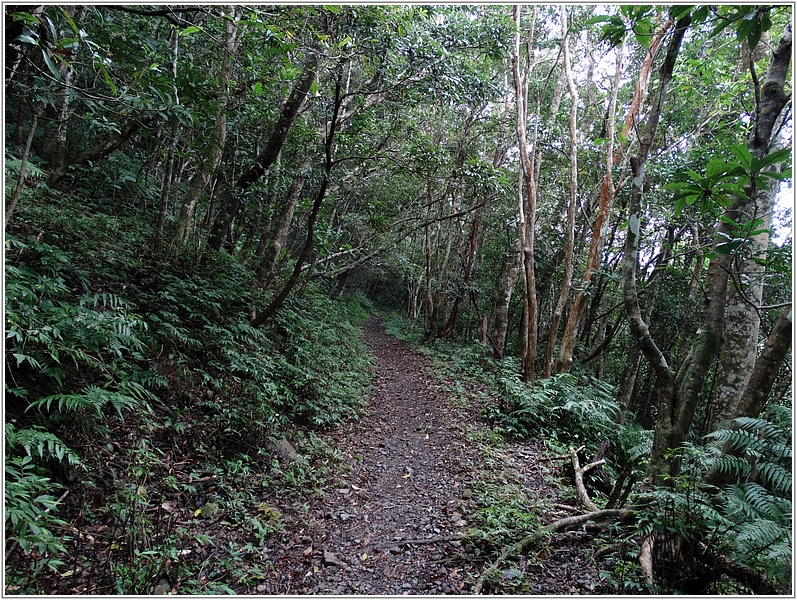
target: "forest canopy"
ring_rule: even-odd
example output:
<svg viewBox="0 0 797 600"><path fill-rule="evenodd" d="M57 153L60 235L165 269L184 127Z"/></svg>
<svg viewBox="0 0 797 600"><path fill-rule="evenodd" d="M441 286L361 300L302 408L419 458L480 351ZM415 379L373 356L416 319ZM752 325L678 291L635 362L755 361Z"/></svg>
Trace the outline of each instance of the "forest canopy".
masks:
<svg viewBox="0 0 797 600"><path fill-rule="evenodd" d="M14 557L14 586L30 592L39 573L66 570L62 558L77 536L59 516L59 495L72 488L75 504L134 480L135 461L155 461L143 445L131 450L126 473L111 474L97 457L116 452L121 430L155 440L167 434L193 435L194 451L227 458L269 447L286 427L317 431L357 417L368 386L369 363L356 329L368 310L400 312L429 345L441 340L476 346L498 375L506 397L489 414L506 435L543 435L570 399L605 419L572 442L595 453L605 439L617 461L616 488L656 490L678 505L688 481L701 496L705 530L681 543L705 550L706 531L726 533L710 567L744 591L791 590L792 92L791 5L79 5L5 5L5 339L6 558ZM147 593L131 574L118 593ZM634 444L608 436L615 429L635 432ZM662 585L683 590L672 574L658 572ZM651 522L645 540L671 535Z"/></svg>

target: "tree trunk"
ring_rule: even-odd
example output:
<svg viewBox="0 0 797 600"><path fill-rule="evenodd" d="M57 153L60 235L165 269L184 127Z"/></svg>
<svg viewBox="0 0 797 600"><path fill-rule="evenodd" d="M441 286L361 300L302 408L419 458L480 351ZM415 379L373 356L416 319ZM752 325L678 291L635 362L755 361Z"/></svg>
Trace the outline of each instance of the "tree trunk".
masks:
<svg viewBox="0 0 797 600"><path fill-rule="evenodd" d="M608 110L607 129L607 146L605 158L605 172L600 191L600 198L592 233L585 270L574 300L571 306L555 364L553 370L557 372L569 372L572 366L573 356L580 323L586 299L586 290L599 266L603 240L615 193L613 175L614 157L614 117L619 89L624 45L621 45L617 50L615 73Z"/></svg>
<svg viewBox="0 0 797 600"><path fill-rule="evenodd" d="M578 150L577 127L578 97L570 62L569 40L566 13L563 6L562 11L563 55L564 71L567 82L571 104L569 118L570 148L569 195L565 229L566 241L565 245L564 272L561 291L551 319L544 359L543 372L544 377L550 377L553 369L553 356L560 322L570 293L573 271L573 258L575 234L575 217L578 187Z"/></svg>
<svg viewBox="0 0 797 600"><path fill-rule="evenodd" d="M475 304L475 298L472 294L471 288L473 279L472 274L475 260L478 248L478 236L481 220L481 209L484 204L484 198L480 197L477 202L477 210L472 220L468 240L468 244L465 255L463 258L463 267L464 273L463 277L464 289L459 292L455 298L454 305L440 335L441 338L448 339L453 335L459 313L460 307L466 293L470 294Z"/></svg>
<svg viewBox="0 0 797 600"><path fill-rule="evenodd" d="M336 81L333 113L328 125L329 129L326 138L324 147L325 155L324 174L320 186L313 203L308 220L306 239L290 277L283 288L265 309L250 322L251 327L258 327L271 318L282 305L284 301L297 283L301 274L303 266L312 252L314 240L315 223L328 187L333 163L333 148L339 111L341 106L341 73Z"/></svg>
<svg viewBox="0 0 797 600"><path fill-rule="evenodd" d="M703 306L699 332L687 359L674 380L667 364L650 337L646 327L640 328L631 266L636 264L636 243L639 225L639 202L644 175L644 161L637 160L646 156L658 116L655 103L637 159L632 161L633 175L629 232L624 269L624 294L629 321L646 357L656 371L658 392L660 403L649 472L654 482L679 473L679 461L665 458L669 451L680 447L688 434L712 364L721 345L728 279L732 264L732 254L717 253L709 264L703 291ZM751 154L760 158L768 151L774 125L789 97L783 91L791 55L791 30L787 29L774 54L767 79L761 89L761 102L757 103L754 128L748 141ZM734 198L732 204L727 208L717 229L718 237L731 234L730 222L742 220L753 199L748 196ZM662 68L670 64L670 50ZM675 36L679 34L682 19L677 26ZM670 49L678 51L671 40ZM659 105L663 99L663 94L659 94Z"/></svg>
<svg viewBox="0 0 797 600"><path fill-rule="evenodd" d="M572 367L573 356L581 325L587 292L593 277L600 267L601 255L608 219L617 190L614 184L612 173L613 166L620 160L623 150L622 144L614 148L614 119L624 44L617 51L617 62L611 100L607 112L606 135L608 139L605 174L601 187L598 206L589 247L586 267L568 316L554 370L558 372L569 372ZM621 132L622 138L628 138L646 95L653 63L666 33L672 22L668 20L657 31L651 39L649 47L642 62L631 104L626 114Z"/></svg>
<svg viewBox="0 0 797 600"><path fill-rule="evenodd" d="M778 372L792 345L792 307L788 306L780 315L766 341L763 351L756 361L754 368L739 404L738 416L744 416L758 418L764 410L767 399L777 377Z"/></svg>
<svg viewBox="0 0 797 600"><path fill-rule="evenodd" d="M678 425L673 418L678 407L675 392L675 375L668 365L665 357L653 339L641 313L636 282L641 221L641 205L646 165L682 41L685 33L691 22L691 16L687 15L679 20L669 43L666 55L659 71L659 85L653 101L636 156L631 159L632 175L631 196L629 202L629 223L623 260L623 298L631 332L642 353L650 363L656 374L656 387L659 410L649 471L655 484L668 469L665 465L665 449L678 447L682 438L678 439ZM672 443L676 438L678 443Z"/></svg>
<svg viewBox="0 0 797 600"><path fill-rule="evenodd" d="M66 63L60 63L59 68L62 85L55 94L55 130L46 137L46 148L43 152L48 158L48 170L47 185L53 187L61 176L66 170L68 151L68 124L71 102L71 91L73 71Z"/></svg>
<svg viewBox="0 0 797 600"><path fill-rule="evenodd" d="M168 214L169 200L170 193L172 188L176 146L179 138L180 124L178 118L171 116L171 128L163 178L162 182L160 200L159 218L153 245L156 252L160 251L166 222ZM179 30L172 28L171 36L172 50L172 90L175 100L175 104L179 104L178 88L176 83L178 70Z"/></svg>
<svg viewBox="0 0 797 600"><path fill-rule="evenodd" d="M180 211L178 226L172 243L178 246L185 246L189 241L197 205L209 184L220 166L227 138L227 109L229 102L230 92L229 88L235 56L238 49L236 9L233 8L230 18L226 20L226 32L225 53L221 68L219 80L219 90L217 94L217 108L213 132L205 159L202 164L192 178Z"/></svg>
<svg viewBox="0 0 797 600"><path fill-rule="evenodd" d="M508 253L504 265L504 275L495 308L495 316L493 330L493 343L495 356L500 359L504 357L509 321L509 312L511 299L516 283L519 266L520 241L518 237Z"/></svg>
<svg viewBox="0 0 797 600"><path fill-rule="evenodd" d="M534 264L534 241L537 193L537 181L535 177L535 167L530 157L536 156L536 124L530 152L527 133L528 78L531 60L530 56L533 38L537 7L534 6L526 49L526 59L522 75L520 67L520 6L516 4L513 8L513 16L515 24L514 47L512 57L512 69L515 93L516 129L519 146L520 164L518 185L519 207L519 237L521 241L521 266L524 284L524 311L521 338L522 379L526 382L533 382L537 348L538 304L536 292L536 276Z"/></svg>
<svg viewBox="0 0 797 600"><path fill-rule="evenodd" d="M307 174L311 166L309 159L305 159L301 164L291 186L282 211L276 222L274 233L270 242L267 246L262 260L257 272L255 286L262 289L267 285L271 278L278 256L284 245L292 222L295 209L301 196Z"/></svg>
<svg viewBox="0 0 797 600"><path fill-rule="evenodd" d="M217 251L221 249L230 226L240 209L243 193L264 175L267 169L277 160L289 132L296 120L308 96L311 87L316 78L318 66L318 57L312 53L306 62L301 76L283 105L280 116L264 149L257 158L254 164L239 178L234 187L226 196L225 201L218 212L209 236L208 245L211 249Z"/></svg>
<svg viewBox="0 0 797 600"><path fill-rule="evenodd" d="M740 403L756 363L760 324L759 308L762 303L765 267L757 261L764 260L769 243L769 230L777 185L774 181L768 189L758 190L751 204L750 220L763 217L765 222L759 227L765 231L752 237L750 241L751 258L743 261L731 272L732 284L728 292L723 333L723 343L720 353L708 428L709 432L725 426L732 419L740 414Z"/></svg>
<svg viewBox="0 0 797 600"><path fill-rule="evenodd" d="M14 191L5 209L5 217L4 228L7 229L8 225L20 198L25 181L25 177L32 144L36 131L39 119L44 109L44 104L39 104L34 108L29 132L22 155L19 173Z"/></svg>

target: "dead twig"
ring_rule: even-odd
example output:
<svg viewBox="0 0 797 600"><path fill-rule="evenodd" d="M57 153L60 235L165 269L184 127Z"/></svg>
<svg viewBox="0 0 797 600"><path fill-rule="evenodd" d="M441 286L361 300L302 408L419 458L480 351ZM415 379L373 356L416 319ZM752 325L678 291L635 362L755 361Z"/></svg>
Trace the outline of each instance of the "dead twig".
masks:
<svg viewBox="0 0 797 600"><path fill-rule="evenodd" d="M389 542L374 545L375 548L380 549L388 548L394 546L427 544L445 541L459 540L464 536L461 534L453 534L451 535L444 535L436 536L431 538L413 539L396 540Z"/></svg>
<svg viewBox="0 0 797 600"><path fill-rule="evenodd" d="M599 460L581 467L577 453L585 447L583 446L576 450L570 447L569 454L574 470L574 477L576 489L580 500L583 506L591 512L595 512L599 510L598 506L590 499L585 487L583 480L583 475L592 469L605 463L605 459Z"/></svg>

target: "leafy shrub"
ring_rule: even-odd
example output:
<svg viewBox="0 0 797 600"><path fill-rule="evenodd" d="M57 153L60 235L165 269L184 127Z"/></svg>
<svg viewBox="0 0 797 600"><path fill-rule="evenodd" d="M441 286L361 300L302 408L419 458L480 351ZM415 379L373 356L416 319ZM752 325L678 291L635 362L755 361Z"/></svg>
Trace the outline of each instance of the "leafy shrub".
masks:
<svg viewBox="0 0 797 600"><path fill-rule="evenodd" d="M154 395L144 385L152 383L152 374L138 365L144 361L146 323L120 298L111 294L82 295L76 298L66 283L69 276L69 259L60 249L46 244L27 245L9 237L6 248L14 248L20 258L17 265L6 264L7 285L6 290L6 363L10 377L5 387L11 395L24 400L24 410L36 409L44 414L61 418L72 412L80 420L99 425L105 410L110 407L121 416L123 410L145 408Z"/></svg>
<svg viewBox="0 0 797 600"><path fill-rule="evenodd" d="M616 422L621 409L616 402L614 388L609 384L589 376L578 377L571 374L559 374L536 382L530 387L518 377L519 366L515 358L507 358L500 362L501 369L499 380L502 387L502 402L489 408L489 416L509 434L520 436L541 436L561 439L569 444L577 442L595 444L604 439L615 440L621 429Z"/></svg>
<svg viewBox="0 0 797 600"><path fill-rule="evenodd" d="M16 579L30 583L45 568L56 570L65 563L57 557L66 552L63 535L58 532L68 524L56 516L58 503L54 494L62 487L45 475L42 463L51 457L68 460L72 465L80 465L80 459L54 435L37 427L17 429L14 422L5 425L5 531L7 546L7 557L16 545L28 559L32 580L18 573ZM26 590L34 594L40 590Z"/></svg>

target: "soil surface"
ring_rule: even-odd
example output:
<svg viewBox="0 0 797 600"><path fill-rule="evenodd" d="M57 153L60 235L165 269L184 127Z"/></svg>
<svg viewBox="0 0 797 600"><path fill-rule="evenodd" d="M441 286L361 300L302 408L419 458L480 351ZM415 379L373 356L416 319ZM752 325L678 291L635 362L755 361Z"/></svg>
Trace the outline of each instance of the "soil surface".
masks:
<svg viewBox="0 0 797 600"><path fill-rule="evenodd" d="M490 469L504 472L508 467L528 492L529 503L556 500L554 492L546 488L542 472L550 472L550 462L541 467L538 448L534 444L502 443L485 454L484 445L473 443L473 431L488 429L474 414L472 403L452 401L451 387L426 371L430 360L384 332L378 319L371 319L365 326L365 339L376 359L376 375L366 414L358 421L330 433L335 444L351 462L351 470L330 483L324 494L306 497L301 519L287 520L303 524L299 530L284 532L281 542L263 549L263 557L273 564L272 576L258 586L258 594L343 594L347 595L466 594L489 563L486 555L463 534L472 526L475 511L484 506L478 495L479 479ZM536 594L600 594L600 581L587 556L591 537L571 532L557 537L545 551L500 574L501 581L524 580L524 587L517 592ZM300 507L286 500L279 508L289 515ZM550 513L551 522L567 513Z"/></svg>

